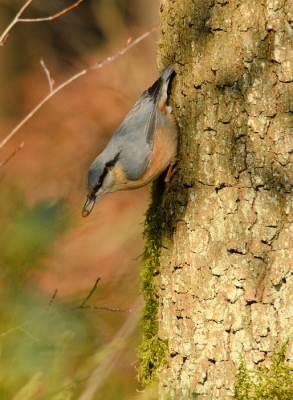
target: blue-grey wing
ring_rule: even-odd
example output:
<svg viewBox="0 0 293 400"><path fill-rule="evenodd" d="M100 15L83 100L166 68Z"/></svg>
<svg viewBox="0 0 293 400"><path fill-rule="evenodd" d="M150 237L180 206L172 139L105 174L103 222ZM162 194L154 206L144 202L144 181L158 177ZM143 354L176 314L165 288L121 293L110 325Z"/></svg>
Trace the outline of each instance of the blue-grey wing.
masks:
<svg viewBox="0 0 293 400"><path fill-rule="evenodd" d="M118 161L123 168L128 179L133 180L139 179L146 169L151 159L154 145L154 137L158 118L160 111L158 111L158 105L162 89L168 81L174 70L174 64L169 64L164 69L160 78L147 90L143 93L115 133L109 143L106 149L108 159L115 156L119 153L119 159ZM165 86L164 91L168 90Z"/></svg>
<svg viewBox="0 0 293 400"><path fill-rule="evenodd" d="M144 92L124 120L113 136L107 147L111 148L112 146L120 150L119 162L123 167L128 179L133 180L138 180L148 166L152 155L154 140L154 135L156 127L158 94L160 87L160 78L153 86L157 85L157 93L151 93L149 92L152 87Z"/></svg>

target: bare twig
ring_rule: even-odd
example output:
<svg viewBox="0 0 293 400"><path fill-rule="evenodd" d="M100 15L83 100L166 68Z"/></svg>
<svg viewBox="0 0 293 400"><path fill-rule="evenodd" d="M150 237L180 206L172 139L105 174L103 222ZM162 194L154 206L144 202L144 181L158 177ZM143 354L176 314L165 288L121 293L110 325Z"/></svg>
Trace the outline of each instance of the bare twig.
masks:
<svg viewBox="0 0 293 400"><path fill-rule="evenodd" d="M24 18L26 19L18 19L18 22L36 22L49 21L59 17L60 16L72 9L78 6L83 0L78 0L78 1L69 7L65 9L60 12L55 14L55 15L43 18L38 18L30 19Z"/></svg>
<svg viewBox="0 0 293 400"><path fill-rule="evenodd" d="M158 28L159 24L150 30L139 37L133 42L129 44L129 39L128 39L126 46L115 54L113 56L109 57L98 63L96 63L89 67L81 71L66 81L61 84L57 87L44 98L25 118L6 136L0 144L1 149L7 142L41 107L54 95L66 86L80 77L84 75L88 72L92 70L100 68L113 61L123 54L135 45L137 44L148 36Z"/></svg>
<svg viewBox="0 0 293 400"><path fill-rule="evenodd" d="M95 291L97 287L98 283L101 279L100 276L96 281L94 286L87 296L84 301L81 302L81 304L75 307L69 308L63 310L57 311L49 315L52 315L66 312L75 310L84 309L102 309L117 312L115 311L127 312L131 312L131 310L122 309L116 308L110 308L106 307L94 306L86 305L86 304Z"/></svg>
<svg viewBox="0 0 293 400"><path fill-rule="evenodd" d="M26 321L26 322L19 325L15 327L14 327L7 331L2 333L1 335L0 333L0 338L4 337L5 336L14 331L19 329L20 330L25 326L33 322L35 320L29 320L31 321Z"/></svg>
<svg viewBox="0 0 293 400"><path fill-rule="evenodd" d="M48 306L46 311L45 314L48 312L57 294L58 290L59 289L55 289L55 290L51 299Z"/></svg>
<svg viewBox="0 0 293 400"><path fill-rule="evenodd" d="M28 0L19 11L16 15L12 22L9 25L3 33L0 38L0 46L3 46L4 43L7 39L9 35L9 32L15 24L19 21L19 17L32 1L33 0Z"/></svg>
<svg viewBox="0 0 293 400"><path fill-rule="evenodd" d="M90 298L96 289L98 282L102 279L99 277L96 282L93 288L86 297L85 300L82 301L80 305L73 307L61 310L58 310L49 314L47 314L47 313L51 306L55 298L57 293L57 289L55 290L53 295L51 299L45 314L48 317L52 317L66 312L83 309L97 309L106 310L110 311L117 312L117 311L130 313L132 310L127 309L113 308L106 307L100 306L96 306L86 305L87 302ZM0 338L1 338L16 330L22 330L23 332L23 327L34 322L35 321L39 321L39 317L35 318L17 326L7 331L0 334ZM27 333L27 331L24 332Z"/></svg>
<svg viewBox="0 0 293 400"><path fill-rule="evenodd" d="M36 337L26 330L22 328L19 328L19 330L20 330L24 333L34 341L45 344L47 346L52 347L52 344L45 342Z"/></svg>
<svg viewBox="0 0 293 400"><path fill-rule="evenodd" d="M126 309L114 308L95 306L86 305L84 306L80 305L75 307L65 309L63 310L57 311L53 313L49 314L51 316L66 312L71 311L82 309L99 309L111 311L116 312L118 311L123 312L129 313L133 311L129 309Z"/></svg>
<svg viewBox="0 0 293 400"><path fill-rule="evenodd" d="M81 306L84 306L86 303L90 298L96 289L98 284L98 283L101 279L99 276L93 288L90 292L86 298L81 304Z"/></svg>
<svg viewBox="0 0 293 400"><path fill-rule="evenodd" d="M73 8L77 7L83 0L79 0L71 6L52 16L41 18L27 19L19 18L22 14L23 12L28 6L32 1L33 0L28 0L24 5L18 12L13 20L5 30L1 36L0 39L0 46L3 46L9 35L9 32L16 23L21 22L39 22L52 20L59 17Z"/></svg>
<svg viewBox="0 0 293 400"><path fill-rule="evenodd" d="M158 28L160 24L157 24L150 30L146 32L132 42L131 43L131 38L128 39L126 44L124 48L116 53L116 54L106 59L99 63L95 63L95 64L88 68L88 71L103 67L105 65L113 61L137 44L148 36Z"/></svg>
<svg viewBox="0 0 293 400"><path fill-rule="evenodd" d="M24 142L22 142L19 147L15 150L14 151L8 158L1 162L0 163L0 167L2 167L4 165L14 157L16 153L22 149L24 145Z"/></svg>
<svg viewBox="0 0 293 400"><path fill-rule="evenodd" d="M51 78L50 72L46 66L42 58L40 61L40 63L44 70L46 74L48 80L50 92L54 91L53 90L54 81L53 78Z"/></svg>
<svg viewBox="0 0 293 400"><path fill-rule="evenodd" d="M113 345L117 340L121 341L120 348L113 346L113 351L111 351L107 358L94 369L91 374L86 385L84 392L80 396L77 400L91 400L97 397L95 395L99 388L103 385L119 359L123 351L126 346L130 336L131 336L138 325L138 321L140 317L140 313L138 312L134 312L128 316L126 320L122 326L119 330L115 335L111 342ZM132 307L135 311L138 311L140 308L141 299L138 297L133 304Z"/></svg>
<svg viewBox="0 0 293 400"><path fill-rule="evenodd" d="M36 337L24 329L23 328L19 328L19 330L20 330L26 334L28 336L34 340L34 341L41 342L41 340Z"/></svg>

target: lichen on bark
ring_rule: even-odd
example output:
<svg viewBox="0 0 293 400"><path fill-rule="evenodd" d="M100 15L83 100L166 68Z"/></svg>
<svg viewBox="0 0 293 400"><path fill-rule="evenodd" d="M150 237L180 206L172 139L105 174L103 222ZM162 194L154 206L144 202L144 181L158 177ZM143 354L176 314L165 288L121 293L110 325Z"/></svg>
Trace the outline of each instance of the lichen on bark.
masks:
<svg viewBox="0 0 293 400"><path fill-rule="evenodd" d="M293 198L293 2L284 0L160 0L161 33L158 44L158 63L160 68L171 62L175 63L176 74L172 88L173 110L180 133L178 172L174 177L162 216L162 241L160 263L155 279L159 297L159 337L168 339L168 366L163 366L159 374L159 399L184 400L192 396L200 400L224 399L233 394L236 370L239 364L239 353L243 354L248 367L257 369L262 362L266 366L276 343L282 343L293 329ZM287 359L292 359L292 339L288 347Z"/></svg>

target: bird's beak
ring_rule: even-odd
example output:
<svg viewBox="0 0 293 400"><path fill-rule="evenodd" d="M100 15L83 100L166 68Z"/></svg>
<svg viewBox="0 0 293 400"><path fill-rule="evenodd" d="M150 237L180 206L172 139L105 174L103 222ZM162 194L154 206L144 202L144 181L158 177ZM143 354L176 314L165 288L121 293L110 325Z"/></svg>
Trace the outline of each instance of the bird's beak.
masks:
<svg viewBox="0 0 293 400"><path fill-rule="evenodd" d="M97 198L98 197L91 197L87 196L87 199L82 210L82 215L83 217L87 217L89 215L93 208L96 202ZM89 209L86 208L89 206Z"/></svg>

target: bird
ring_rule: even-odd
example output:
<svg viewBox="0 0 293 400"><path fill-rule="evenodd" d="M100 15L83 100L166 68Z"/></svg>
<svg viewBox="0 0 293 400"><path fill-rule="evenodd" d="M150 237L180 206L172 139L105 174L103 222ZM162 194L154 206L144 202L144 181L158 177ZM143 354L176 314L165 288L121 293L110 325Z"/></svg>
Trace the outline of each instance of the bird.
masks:
<svg viewBox="0 0 293 400"><path fill-rule="evenodd" d="M169 64L164 69L160 77L152 86L145 90L114 134L101 154L97 156L90 167L86 176L87 199L82 210L82 216L87 217L91 212L97 200L108 193L124 190L136 189L145 186L159 176L169 167L168 174L171 175L172 166L176 163L178 136L175 122L171 107L167 105L169 83L174 71L174 64Z"/></svg>

